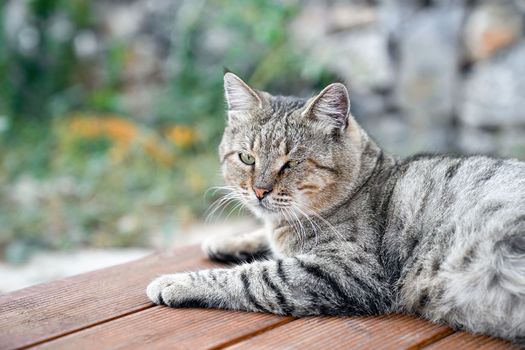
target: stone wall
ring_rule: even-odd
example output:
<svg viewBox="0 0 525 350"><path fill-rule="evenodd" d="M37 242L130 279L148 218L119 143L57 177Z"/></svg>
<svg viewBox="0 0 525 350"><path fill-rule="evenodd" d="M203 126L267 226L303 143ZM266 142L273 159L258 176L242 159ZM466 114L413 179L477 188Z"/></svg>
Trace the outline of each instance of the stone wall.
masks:
<svg viewBox="0 0 525 350"><path fill-rule="evenodd" d="M353 114L385 148L403 155L418 151L435 152L490 153L525 158L525 1L512 0L488 1L440 1L385 0L381 1L307 1L290 27L299 48L313 64L328 66L348 84L351 93Z"/></svg>

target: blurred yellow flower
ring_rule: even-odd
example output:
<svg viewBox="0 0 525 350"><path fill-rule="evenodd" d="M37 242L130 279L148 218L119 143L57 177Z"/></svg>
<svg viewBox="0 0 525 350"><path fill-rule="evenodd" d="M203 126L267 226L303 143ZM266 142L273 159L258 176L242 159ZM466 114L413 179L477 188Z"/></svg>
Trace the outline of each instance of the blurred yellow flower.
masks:
<svg viewBox="0 0 525 350"><path fill-rule="evenodd" d="M75 115L69 120L69 129L76 137L93 138L106 136L112 140L118 142L129 144L138 136L138 129L131 121L125 120L116 116L97 116Z"/></svg>
<svg viewBox="0 0 525 350"><path fill-rule="evenodd" d="M144 147L146 152L158 163L164 166L169 167L173 165L175 158L169 151L162 147L157 138L151 136L143 139L142 143Z"/></svg>
<svg viewBox="0 0 525 350"><path fill-rule="evenodd" d="M150 156L158 163L164 166L172 166L174 162L174 157L167 148L163 146L160 138L153 134L143 130L131 121L122 118L117 116L109 115L104 116L94 115L77 114L72 116L68 120L65 137L70 139L80 138L93 139L101 137L106 137L112 142L112 146L109 152L110 156L115 162L119 162L125 159L130 153L132 144L137 144L144 148L145 152Z"/></svg>
<svg viewBox="0 0 525 350"><path fill-rule="evenodd" d="M192 190L192 191L197 193L202 191L207 185L206 181L202 176L197 173L193 173L188 177L189 185Z"/></svg>
<svg viewBox="0 0 525 350"><path fill-rule="evenodd" d="M173 126L168 128L166 132L166 136L172 143L181 148L187 147L194 143L197 139L197 135L195 131L188 127L184 126Z"/></svg>

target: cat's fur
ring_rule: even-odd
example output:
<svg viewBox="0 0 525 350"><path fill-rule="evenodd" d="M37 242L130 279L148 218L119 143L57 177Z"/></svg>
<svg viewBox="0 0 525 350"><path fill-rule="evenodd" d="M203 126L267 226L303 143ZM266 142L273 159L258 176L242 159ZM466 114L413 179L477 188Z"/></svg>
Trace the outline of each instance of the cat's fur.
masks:
<svg viewBox="0 0 525 350"><path fill-rule="evenodd" d="M161 276L148 286L147 294L154 303L178 307L194 306L268 312L286 315L369 315L394 312L414 313L436 322L442 322L459 329L496 336L522 343L525 338L525 163L482 156L465 157L424 155L401 160L383 152L359 126L349 112L349 101L346 88L340 84L332 84L315 97L308 100L291 97L274 96L252 89L232 73L225 73L225 88L228 107L228 121L219 150L225 180L232 190L232 196L242 201L265 222L265 229L235 238L208 241L202 246L210 258L228 261L245 261L251 258L265 258L233 267ZM243 164L238 153L247 153L255 158L255 165ZM260 202L254 189L271 190Z"/></svg>

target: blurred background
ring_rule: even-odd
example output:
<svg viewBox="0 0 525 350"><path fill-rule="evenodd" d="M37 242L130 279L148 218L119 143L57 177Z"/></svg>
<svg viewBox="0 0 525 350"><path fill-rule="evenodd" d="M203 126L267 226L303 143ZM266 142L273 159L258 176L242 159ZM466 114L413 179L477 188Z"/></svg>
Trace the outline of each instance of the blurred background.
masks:
<svg viewBox="0 0 525 350"><path fill-rule="evenodd" d="M281 94L310 96L332 81L343 81L349 86L354 116L387 151L403 156L418 152L488 153L525 159L525 0L434 0L333 1L119 0L5 0L0 3L0 293L55 278L140 257L156 249L165 249L197 241L208 234L248 229L255 225L231 207L213 215L208 225L203 223L209 207L222 194L206 190L221 183L216 149L225 123L222 84L223 67L229 68L257 88Z"/></svg>

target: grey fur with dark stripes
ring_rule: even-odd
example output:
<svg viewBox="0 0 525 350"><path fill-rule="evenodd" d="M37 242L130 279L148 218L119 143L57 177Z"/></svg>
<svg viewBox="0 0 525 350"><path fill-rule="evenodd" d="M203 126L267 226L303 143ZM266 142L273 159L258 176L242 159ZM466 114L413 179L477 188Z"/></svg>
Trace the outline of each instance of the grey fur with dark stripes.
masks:
<svg viewBox="0 0 525 350"><path fill-rule="evenodd" d="M319 315L369 315L394 312L414 313L433 321L445 323L459 329L496 336L519 342L525 338L525 162L484 157L420 156L400 160L383 152L358 125L350 114L346 87L334 83L309 100L274 96L251 88L230 72L225 74L225 86L228 105L228 121L219 150L225 179L231 192L228 198L240 200L264 222L265 228L251 234L205 242L203 248L210 257L217 260L245 262L235 267L161 276L148 286L147 294L153 302L177 307L194 306L265 312L296 316Z"/></svg>

